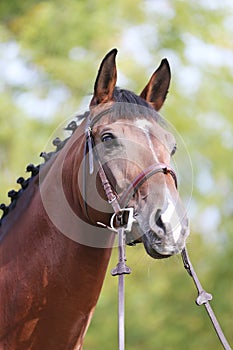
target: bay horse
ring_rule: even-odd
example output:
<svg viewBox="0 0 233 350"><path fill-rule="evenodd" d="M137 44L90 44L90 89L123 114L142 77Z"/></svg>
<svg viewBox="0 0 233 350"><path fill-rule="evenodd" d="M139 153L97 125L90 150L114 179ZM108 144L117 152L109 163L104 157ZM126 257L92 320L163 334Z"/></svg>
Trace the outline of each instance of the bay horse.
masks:
<svg viewBox="0 0 233 350"><path fill-rule="evenodd" d="M3 212L0 227L0 350L61 350L82 349L83 340L95 308L102 286L115 238L114 230L108 230L113 212L107 200L100 176L100 166L104 172L117 198L124 198L122 205L126 208L133 208L133 218L132 229L127 234L126 243L133 244L142 242L148 254L156 259L165 258L181 252L184 247L189 230L186 212L179 198L175 173L168 165L176 148L176 143L172 134L167 131L158 112L164 103L170 83L170 68L167 60L163 59L140 95L116 87L117 73L115 61L117 50L113 49L104 58L99 69L89 110L82 117L82 122L78 125L73 120L68 126L73 135L63 141L55 139L56 151L42 154L45 162L38 166L29 165L26 170L32 173L28 179L20 178L16 181L23 187L18 192L10 191L11 202L10 206L0 205Z"/></svg>

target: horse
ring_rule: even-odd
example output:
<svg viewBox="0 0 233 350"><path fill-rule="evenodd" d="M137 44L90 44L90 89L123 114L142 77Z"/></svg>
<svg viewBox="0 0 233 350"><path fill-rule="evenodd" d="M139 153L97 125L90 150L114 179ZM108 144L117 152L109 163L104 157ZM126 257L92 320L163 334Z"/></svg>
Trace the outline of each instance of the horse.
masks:
<svg viewBox="0 0 233 350"><path fill-rule="evenodd" d="M42 154L44 163L37 166L29 164L26 170L32 174L26 179L20 177L17 181L21 186L19 191L10 191L11 205L1 205L3 213L0 223L0 350L7 350L61 350L81 349L89 325L100 293L115 240L115 229L119 224L113 218L112 200L107 200L106 193L113 194L113 201L117 199L121 206L121 225L126 225L129 220L129 207L133 212L130 228L126 233L125 244L133 245L137 243L143 243L147 253L154 259L167 258L182 251L189 232L189 226L186 211L179 197L175 172L170 166L171 158L176 149L176 142L173 136L165 127L162 117L158 113L167 96L171 75L168 60L163 59L140 95L116 86L117 77L116 58L117 50L113 49L102 60L94 85L94 91L88 111L80 117L80 122L72 121L67 127L72 135L63 141L55 138L56 151ZM101 173L107 180L107 185L103 183Z"/></svg>

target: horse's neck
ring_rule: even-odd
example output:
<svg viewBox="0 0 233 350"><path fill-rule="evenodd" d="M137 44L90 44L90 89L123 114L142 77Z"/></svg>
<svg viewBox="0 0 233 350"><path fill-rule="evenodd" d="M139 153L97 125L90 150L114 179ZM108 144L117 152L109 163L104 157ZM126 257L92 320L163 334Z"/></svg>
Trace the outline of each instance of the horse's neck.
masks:
<svg viewBox="0 0 233 350"><path fill-rule="evenodd" d="M101 248L111 245L111 235L104 237L101 243L96 243L96 228L86 224L77 214L69 216L72 212L66 204L73 204L71 193L68 203L62 203L67 193L61 194L60 182L61 178L61 166L64 162L59 154L51 166L47 164L38 177L36 176L22 195L17 201L16 208L9 213L2 224L4 235L0 248L0 260L1 278L0 282L2 309L0 317L0 349L2 343L4 349L46 349L51 350L60 348L69 350L77 344L77 349L81 348L82 340L97 301L105 275L111 252L111 248ZM82 210L80 205L76 211ZM73 199L77 201L75 194Z"/></svg>

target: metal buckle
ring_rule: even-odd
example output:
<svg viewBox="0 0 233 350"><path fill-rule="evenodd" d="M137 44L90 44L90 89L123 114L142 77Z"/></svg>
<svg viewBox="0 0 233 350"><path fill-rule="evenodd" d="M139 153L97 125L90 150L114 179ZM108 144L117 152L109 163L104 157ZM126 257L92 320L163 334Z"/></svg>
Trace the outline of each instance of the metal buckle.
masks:
<svg viewBox="0 0 233 350"><path fill-rule="evenodd" d="M134 208L130 207L128 208L124 208L120 210L120 213L128 212L128 220L126 224L125 226L124 224L124 230L128 232L130 232L132 228L132 224L136 221L133 216L134 212ZM117 228L114 227L114 220L116 217L117 213L113 213L113 214L110 221L110 227L112 231L117 232L118 232Z"/></svg>

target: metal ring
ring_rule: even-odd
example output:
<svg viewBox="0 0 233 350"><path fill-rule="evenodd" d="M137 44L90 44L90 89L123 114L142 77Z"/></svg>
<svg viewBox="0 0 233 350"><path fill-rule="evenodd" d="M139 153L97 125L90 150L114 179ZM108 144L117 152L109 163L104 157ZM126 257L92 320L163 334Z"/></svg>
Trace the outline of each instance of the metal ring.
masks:
<svg viewBox="0 0 233 350"><path fill-rule="evenodd" d="M128 220L124 227L124 230L130 232L132 228L132 224L136 221L133 216L134 212L134 208L132 207L128 207L130 208L126 208L120 209L120 211L121 213L128 212ZM117 215L117 213L113 213L113 214L110 220L110 228L113 230L111 231L118 232L117 229L117 228L114 227L114 220Z"/></svg>

